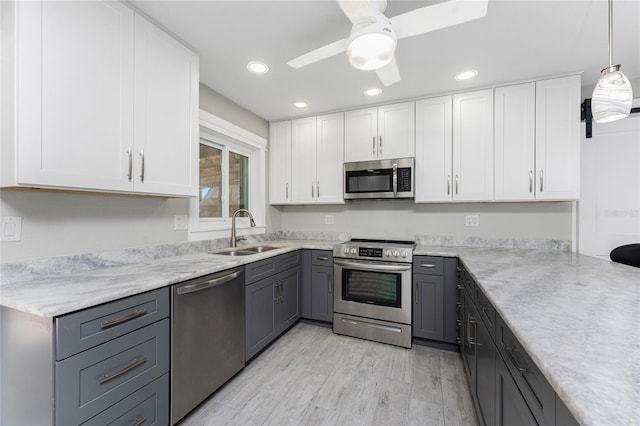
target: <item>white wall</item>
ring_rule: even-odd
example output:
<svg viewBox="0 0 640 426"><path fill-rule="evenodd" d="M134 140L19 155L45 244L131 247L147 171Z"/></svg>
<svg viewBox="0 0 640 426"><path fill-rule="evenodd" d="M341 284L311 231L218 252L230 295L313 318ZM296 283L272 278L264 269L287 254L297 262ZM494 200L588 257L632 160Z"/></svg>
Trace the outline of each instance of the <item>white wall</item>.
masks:
<svg viewBox="0 0 640 426"><path fill-rule="evenodd" d="M416 235L448 235L460 237L476 236L483 237L552 239L571 240L571 202L512 203L417 204L404 200L390 200L386 201L355 201L343 206L281 206L282 230L297 230L350 232L353 237L411 239ZM479 214L480 227L465 227L465 218L466 214ZM324 225L325 215L334 215L334 225Z"/></svg>
<svg viewBox="0 0 640 426"><path fill-rule="evenodd" d="M110 250L145 245L188 241L187 231L173 231L174 215L188 214L188 199L152 197L33 191L0 190L0 216L22 216L22 240L18 242L0 242L0 262L6 262ZM268 137L268 122L233 103L205 86L200 85L201 98L200 107L215 114L225 110L227 114L220 114L221 118L264 137ZM279 227L279 211L268 208L267 219L267 229L270 233L275 223ZM10 137L2 132L2 144L11 143Z"/></svg>

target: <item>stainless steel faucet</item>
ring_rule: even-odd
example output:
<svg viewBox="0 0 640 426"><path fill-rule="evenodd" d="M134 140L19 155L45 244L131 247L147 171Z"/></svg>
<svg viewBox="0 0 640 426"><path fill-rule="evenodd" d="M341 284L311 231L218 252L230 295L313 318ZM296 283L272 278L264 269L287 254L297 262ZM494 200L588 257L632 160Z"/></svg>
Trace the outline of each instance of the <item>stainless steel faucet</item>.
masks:
<svg viewBox="0 0 640 426"><path fill-rule="evenodd" d="M245 237L236 237L236 217L239 213L243 212L247 213L250 220L250 226L255 228L256 224L252 216L251 212L246 209L238 209L233 213L232 218L232 227L230 243L230 247L234 248L237 247L237 241Z"/></svg>

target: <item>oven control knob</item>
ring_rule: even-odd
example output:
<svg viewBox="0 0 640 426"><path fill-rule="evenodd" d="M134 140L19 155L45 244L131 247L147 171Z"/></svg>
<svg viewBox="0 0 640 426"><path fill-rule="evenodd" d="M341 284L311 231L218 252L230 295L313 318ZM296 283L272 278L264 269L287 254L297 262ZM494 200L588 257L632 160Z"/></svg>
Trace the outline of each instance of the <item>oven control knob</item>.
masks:
<svg viewBox="0 0 640 426"><path fill-rule="evenodd" d="M405 258L407 257L407 253L406 251L402 251L401 256L403 257L401 258Z"/></svg>
<svg viewBox="0 0 640 426"><path fill-rule="evenodd" d="M357 249L354 247L353 246L350 250L350 252L353 256L354 255L357 253Z"/></svg>
<svg viewBox="0 0 640 426"><path fill-rule="evenodd" d="M394 258L395 257L399 257L400 256L400 252L397 250L396 249L393 253Z"/></svg>
<svg viewBox="0 0 640 426"><path fill-rule="evenodd" d="M385 257L391 257L392 255L392 254L391 250L386 250L385 253Z"/></svg>
<svg viewBox="0 0 640 426"><path fill-rule="evenodd" d="M347 247L346 246L343 250L344 255L348 255L349 253L349 248Z"/></svg>

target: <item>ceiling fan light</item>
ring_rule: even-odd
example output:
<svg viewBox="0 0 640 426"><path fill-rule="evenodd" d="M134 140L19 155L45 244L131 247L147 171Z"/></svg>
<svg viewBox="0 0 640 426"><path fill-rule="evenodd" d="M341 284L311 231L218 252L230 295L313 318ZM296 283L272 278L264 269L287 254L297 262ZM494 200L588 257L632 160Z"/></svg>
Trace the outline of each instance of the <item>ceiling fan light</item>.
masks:
<svg viewBox="0 0 640 426"><path fill-rule="evenodd" d="M396 44L396 40L391 36L381 33L366 33L355 38L348 44L347 53L351 65L356 68L362 70L377 70L387 65L393 60Z"/></svg>
<svg viewBox="0 0 640 426"><path fill-rule="evenodd" d="M633 97L631 84L625 75L619 71L620 65L610 66L602 70L603 74L597 83L592 94L591 107L593 118L596 123L604 123L618 120L627 117L630 112Z"/></svg>

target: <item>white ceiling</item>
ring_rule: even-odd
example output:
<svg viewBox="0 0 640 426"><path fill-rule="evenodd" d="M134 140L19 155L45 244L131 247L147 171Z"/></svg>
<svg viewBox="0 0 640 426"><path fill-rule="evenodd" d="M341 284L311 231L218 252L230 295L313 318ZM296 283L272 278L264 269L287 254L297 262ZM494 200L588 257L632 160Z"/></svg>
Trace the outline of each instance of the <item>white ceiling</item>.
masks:
<svg viewBox="0 0 640 426"><path fill-rule="evenodd" d="M334 0L282 0L242 1L202 0L198 1L134 0L132 4L194 48L200 55L200 81L219 93L267 120L278 120L406 99L461 91L504 83L574 72L583 72L583 86L597 82L600 69L608 64L607 41L607 2L603 0L490 0L486 18L399 41L395 54L402 77L401 82L383 89L383 94L374 98L363 96L364 89L381 86L374 72L357 70L351 67L345 54L296 70L286 65L288 60L326 44L349 36L351 24ZM640 78L640 0L614 0L614 63L621 63L623 72L630 78ZM386 15L390 17L437 2L420 0L388 0ZM270 68L269 74L259 76L249 73L245 65L252 60L264 61ZM475 79L462 83L454 80L455 73L470 68L478 69L479 74ZM299 99L308 102L309 108L300 111L291 105Z"/></svg>

